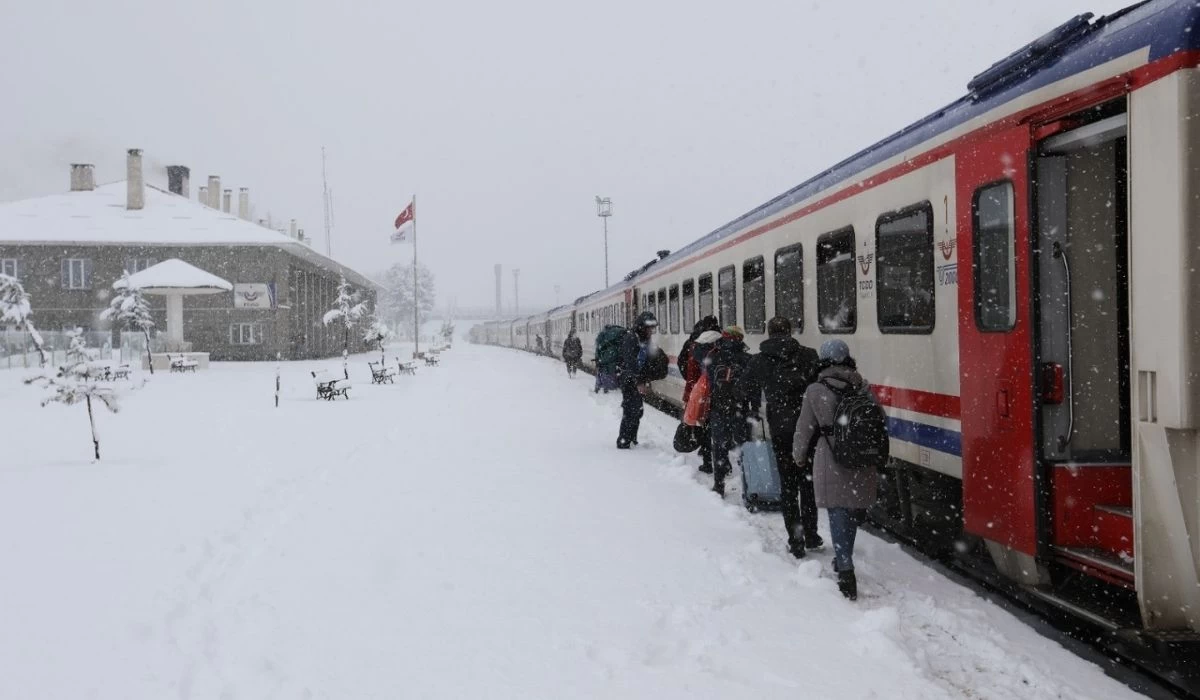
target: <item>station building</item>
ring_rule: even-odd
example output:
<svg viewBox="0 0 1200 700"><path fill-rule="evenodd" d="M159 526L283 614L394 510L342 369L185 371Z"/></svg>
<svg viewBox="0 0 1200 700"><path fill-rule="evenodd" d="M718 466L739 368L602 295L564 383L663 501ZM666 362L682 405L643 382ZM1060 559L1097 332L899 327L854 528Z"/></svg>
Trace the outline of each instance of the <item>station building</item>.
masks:
<svg viewBox="0 0 1200 700"><path fill-rule="evenodd" d="M373 307L379 287L360 273L314 251L300 234L277 231L249 220L248 190L241 189L237 213L231 212L231 191L220 192L219 179L210 177L209 186L200 189L200 201L189 199L189 169L170 165L166 190L145 183L140 150L128 152L126 180L95 186L92 165L71 165L70 192L0 205L0 273L16 276L30 295L34 322L40 330L112 331L116 346L120 330L98 316L108 306L115 283L125 271L136 272L168 259L179 259L232 283L232 291L184 299L183 336L192 351L209 353L212 360L310 359L340 355L343 345L342 326L324 326L322 316L333 307L342 275ZM166 330L166 306L163 297L148 296L158 331ZM351 353L366 350L360 333L351 333Z"/></svg>

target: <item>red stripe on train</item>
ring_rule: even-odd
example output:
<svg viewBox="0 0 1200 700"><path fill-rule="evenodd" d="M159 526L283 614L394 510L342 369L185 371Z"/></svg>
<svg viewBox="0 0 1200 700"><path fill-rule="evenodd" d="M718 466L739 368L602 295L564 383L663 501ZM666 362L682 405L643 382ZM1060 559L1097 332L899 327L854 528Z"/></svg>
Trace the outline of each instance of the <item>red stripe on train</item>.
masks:
<svg viewBox="0 0 1200 700"><path fill-rule="evenodd" d="M950 419L959 420L961 414L960 397L916 390L873 384L871 386L880 404L889 407L921 413Z"/></svg>

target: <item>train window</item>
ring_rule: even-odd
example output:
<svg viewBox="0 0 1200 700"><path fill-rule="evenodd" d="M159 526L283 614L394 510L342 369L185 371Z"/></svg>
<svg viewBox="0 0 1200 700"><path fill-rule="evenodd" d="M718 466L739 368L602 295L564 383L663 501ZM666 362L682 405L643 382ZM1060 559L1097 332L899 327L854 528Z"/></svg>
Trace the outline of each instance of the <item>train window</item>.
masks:
<svg viewBox="0 0 1200 700"><path fill-rule="evenodd" d="M774 267L775 315L787 318L791 321L795 332L802 333L804 326L803 295L804 278L803 269L803 252L801 243L775 251Z"/></svg>
<svg viewBox="0 0 1200 700"><path fill-rule="evenodd" d="M696 322L695 311L695 284L693 280L685 280L682 286L682 328L684 333L690 334Z"/></svg>
<svg viewBox="0 0 1200 700"><path fill-rule="evenodd" d="M698 277L698 302L699 306L698 313L699 317L703 318L713 315L713 304L712 277L711 273L707 273Z"/></svg>
<svg viewBox="0 0 1200 700"><path fill-rule="evenodd" d="M855 246L853 226L826 234L818 238L816 258L817 270L818 324L823 333L854 333L857 325L857 299L855 285L854 252Z"/></svg>
<svg viewBox="0 0 1200 700"><path fill-rule="evenodd" d="M667 319L667 292L665 287L657 291L657 309L655 313L656 319L660 325L658 330L659 334L663 332L662 324Z"/></svg>
<svg viewBox="0 0 1200 700"><path fill-rule="evenodd" d="M743 262L743 289L744 329L746 333L765 333L766 323L765 261L762 255Z"/></svg>
<svg viewBox="0 0 1200 700"><path fill-rule="evenodd" d="M680 308L679 285L670 285L668 293L668 305L669 333L673 335L680 333Z"/></svg>
<svg viewBox="0 0 1200 700"><path fill-rule="evenodd" d="M722 326L736 325L737 321L736 298L736 267L731 265L718 271L718 296L719 320Z"/></svg>
<svg viewBox="0 0 1200 700"><path fill-rule="evenodd" d="M974 299L975 318L978 328L983 331L1009 331L1016 325L1016 300L1014 235L1015 231L1013 186L1011 182L1002 182L983 187L976 191L972 206L974 233L973 268L975 294Z"/></svg>
<svg viewBox="0 0 1200 700"><path fill-rule="evenodd" d="M882 333L931 333L934 326L935 308L933 221L932 206L928 202L878 218L876 226L876 293L878 324Z"/></svg>

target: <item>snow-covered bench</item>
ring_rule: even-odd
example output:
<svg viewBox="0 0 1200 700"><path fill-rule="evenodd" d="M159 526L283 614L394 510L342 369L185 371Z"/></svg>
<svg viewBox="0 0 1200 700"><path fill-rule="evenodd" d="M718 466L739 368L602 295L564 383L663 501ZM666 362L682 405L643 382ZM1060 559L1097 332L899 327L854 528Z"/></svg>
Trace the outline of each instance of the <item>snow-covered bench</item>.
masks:
<svg viewBox="0 0 1200 700"><path fill-rule="evenodd" d="M438 354L430 352L432 353L426 353L424 358L427 366L437 366L439 362Z"/></svg>
<svg viewBox="0 0 1200 700"><path fill-rule="evenodd" d="M350 381L342 377L338 377L325 370L312 372L318 396L319 399L332 400L340 395L348 400L348 391L351 386Z"/></svg>
<svg viewBox="0 0 1200 700"><path fill-rule="evenodd" d="M173 355L167 354L170 372L181 372L179 373L190 371L195 372L200 364L195 360L191 359L186 355Z"/></svg>
<svg viewBox="0 0 1200 700"><path fill-rule="evenodd" d="M129 379L131 371L129 364L122 364L117 366L109 368L106 378L111 380L124 379Z"/></svg>
<svg viewBox="0 0 1200 700"><path fill-rule="evenodd" d="M411 375L415 375L418 364L414 361L402 362L397 358L398 368L399 373Z"/></svg>
<svg viewBox="0 0 1200 700"><path fill-rule="evenodd" d="M377 384L381 384L387 382L392 383L396 375L396 372L387 367L381 362L368 362L372 375L372 383Z"/></svg>

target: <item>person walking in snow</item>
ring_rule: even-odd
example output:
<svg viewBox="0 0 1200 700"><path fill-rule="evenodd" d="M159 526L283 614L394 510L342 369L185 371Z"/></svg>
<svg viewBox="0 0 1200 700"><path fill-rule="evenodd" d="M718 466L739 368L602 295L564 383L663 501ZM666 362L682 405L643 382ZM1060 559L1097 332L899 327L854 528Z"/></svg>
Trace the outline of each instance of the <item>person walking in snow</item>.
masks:
<svg viewBox="0 0 1200 700"><path fill-rule="evenodd" d="M760 343L759 352L750 359L741 387L753 415L758 415L765 396L766 417L780 478L783 517L789 550L796 558L804 558L806 549L820 549L824 544L817 532L818 514L813 488L811 463L796 463L793 458L793 446L797 421L801 411L806 390L816 380L820 365L817 352L793 339L791 320L781 316L770 319L767 325L768 339Z"/></svg>
<svg viewBox="0 0 1200 700"><path fill-rule="evenodd" d="M684 343L679 354L677 362L679 370L685 381L682 402L686 406L693 390L703 373L705 359L712 349L715 342L721 338L719 320L710 314L696 323L690 336ZM699 445L698 453L702 460L699 470L703 473L712 473L713 469L712 462L711 437L707 422L693 427L696 439Z"/></svg>
<svg viewBox="0 0 1200 700"><path fill-rule="evenodd" d="M536 339L536 353L540 355L544 353L544 344L541 336L537 334Z"/></svg>
<svg viewBox="0 0 1200 700"><path fill-rule="evenodd" d="M643 378L643 370L651 353L656 351L651 342L657 326L656 317L650 311L640 313L635 321L633 328L626 332L622 340L617 365L617 374L622 393L622 419L620 424L617 445L617 449L627 449L637 444L640 420L644 412L644 395L648 389L648 383Z"/></svg>
<svg viewBox="0 0 1200 700"><path fill-rule="evenodd" d="M838 418L839 407L844 398L852 393L870 394L866 383L860 374L845 342L835 339L824 342L819 349L819 357L823 367L816 382L807 389L795 431L793 454L795 464L804 464L812 458L816 506L827 510L834 553L834 568L837 573L839 589L850 600L857 599L857 583L854 569L853 552L857 529L864 522L867 510L876 501L878 476L876 468L853 464L839 464L834 455L831 435Z"/></svg>
<svg viewBox="0 0 1200 700"><path fill-rule="evenodd" d="M569 376L573 378L575 375L582 358L582 345L581 341L576 334L573 327L569 332L563 344L563 356Z"/></svg>
<svg viewBox="0 0 1200 700"><path fill-rule="evenodd" d="M594 393L599 393L602 389L606 394L611 390L619 389L616 377L618 360L620 355L621 343L627 331L624 327L610 324L605 326L597 336L595 346L596 378Z"/></svg>
<svg viewBox="0 0 1200 700"><path fill-rule="evenodd" d="M750 358L744 339L744 333L739 326L731 325L725 329L706 359L706 368L710 392L708 425L710 430L714 480L713 491L723 497L725 492L725 479L732 470L730 452L748 440L749 434L747 419L749 412L744 396L737 388Z"/></svg>

